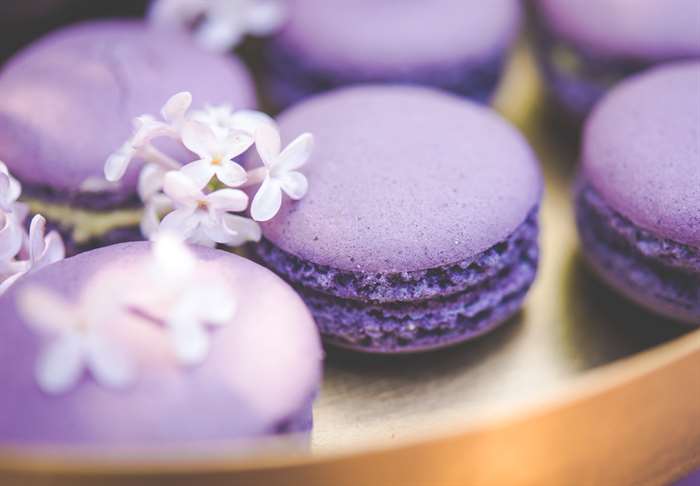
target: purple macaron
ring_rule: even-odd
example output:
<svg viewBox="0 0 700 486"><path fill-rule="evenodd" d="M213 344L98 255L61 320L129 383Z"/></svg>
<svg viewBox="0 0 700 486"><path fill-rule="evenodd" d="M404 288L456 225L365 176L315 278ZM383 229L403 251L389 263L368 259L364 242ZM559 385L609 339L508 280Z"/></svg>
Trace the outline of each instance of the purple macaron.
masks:
<svg viewBox="0 0 700 486"><path fill-rule="evenodd" d="M200 109L208 104L229 104L236 108L255 107L255 93L251 78L243 65L232 56L221 56L201 50L186 35L148 28L143 22L122 20L84 23L49 34L14 56L0 73L0 158L23 184L23 192L33 210L42 213L64 236L70 252L116 242L139 238L140 202L136 192L140 164L134 164L118 187L101 188L99 182L104 181L103 168L108 156L117 150L130 135L134 117L147 113L158 113L162 105L178 91L191 91ZM164 148L172 155L184 149L179 147Z"/></svg>
<svg viewBox="0 0 700 486"><path fill-rule="evenodd" d="M311 429L311 406L320 386L322 353L317 329L301 298L272 272L248 260L226 252L200 247L191 249L196 258L194 273L215 274L225 282L227 294L235 303L235 313L228 321L207 329L210 341L208 353L196 366L182 366L175 357L167 329L139 318L85 322L79 331L101 339L101 345L89 355L83 369L67 389L49 392L38 378L43 360L51 359L50 350L63 353L67 362L73 350L58 346L58 336L48 337L37 331L20 304L30 290L50 291L70 304L79 302L80 295L115 279L134 288L151 278L152 245L144 241L101 248L64 260L25 277L0 298L0 381L3 390L0 402L0 447L50 446L55 447L88 446L94 454L109 453L112 447L168 446L200 446L219 441L239 441L292 432L304 435ZM133 377L126 385L115 386L115 370L107 372L105 359L118 350L131 357ZM123 291L107 297L110 305L122 298ZM52 317L52 309L38 309L45 320ZM56 319L54 333L65 331Z"/></svg>
<svg viewBox="0 0 700 486"><path fill-rule="evenodd" d="M600 97L615 83L625 77L659 63L676 60L700 58L700 9L697 0L639 0L630 2L615 0L534 0L534 9L540 46L539 57L554 99L572 118L581 121Z"/></svg>
<svg viewBox="0 0 700 486"><path fill-rule="evenodd" d="M518 0L447 0L399 2L391 0L291 0L288 7L289 19L278 35L268 41L264 49L267 95L279 108L283 108L309 95L345 85L366 82L385 82L429 85L483 101L487 101L497 85L506 56L518 32L521 12Z"/></svg>
<svg viewBox="0 0 700 486"><path fill-rule="evenodd" d="M310 190L300 202L286 201L273 221L263 224L263 241L255 248L260 260L290 282L307 301L327 342L340 346L379 354L430 350L470 339L492 330L516 313L535 277L538 261L538 210L544 184L533 153L522 136L490 108L430 88L370 85L343 89L313 98L282 113L279 122L284 139L290 140L307 130L313 133L318 144L305 170Z"/></svg>
<svg viewBox="0 0 700 486"><path fill-rule="evenodd" d="M700 324L700 62L672 64L647 71L622 83L608 94L594 110L586 123L583 141L582 166L576 199L577 218L584 254L601 277L625 296L654 312L695 325Z"/></svg>

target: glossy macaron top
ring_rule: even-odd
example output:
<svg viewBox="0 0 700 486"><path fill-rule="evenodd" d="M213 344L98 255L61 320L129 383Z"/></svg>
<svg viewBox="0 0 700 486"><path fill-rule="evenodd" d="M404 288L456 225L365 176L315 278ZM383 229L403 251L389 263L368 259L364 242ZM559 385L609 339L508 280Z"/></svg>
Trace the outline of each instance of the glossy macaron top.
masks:
<svg viewBox="0 0 700 486"><path fill-rule="evenodd" d="M700 7L696 0L536 0L535 5L548 27L561 38L572 43L577 47L600 57L629 57L641 60L656 61L668 59L700 56Z"/></svg>
<svg viewBox="0 0 700 486"><path fill-rule="evenodd" d="M136 359L135 380L124 388L115 389L101 386L86 371L71 390L55 395L43 392L34 378L40 352L46 345L18 312L18 295L30 286L40 286L58 293L70 301L76 301L87 283L97 275L104 281L118 275L129 275L133 286L148 277L151 244L140 242L106 247L62 261L23 278L0 299L0 390L0 444L135 445L171 445L209 440L231 440L273 433L290 417L303 411L318 390L321 374L322 352L315 324L304 304L291 288L268 270L245 259L226 252L197 247L197 271L215 272L225 280L238 307L230 323L210 329L211 349L201 364L185 367L176 362L165 328L145 325L142 320L119 320L119 326L107 322L107 333Z"/></svg>
<svg viewBox="0 0 700 486"><path fill-rule="evenodd" d="M288 142L306 130L314 134L317 146L304 170L309 182L309 191L305 198L297 202L286 201L279 215L263 226L264 236L281 249L311 262L351 271L394 272L429 269L467 259L506 239L539 203L542 190L542 178L535 158L525 139L496 113L469 101L428 88L391 86L363 86L343 89L305 101L283 113L279 120L283 138Z"/></svg>
<svg viewBox="0 0 700 486"><path fill-rule="evenodd" d="M517 34L520 17L520 8L517 0L443 0L421 1L369 0L290 0L289 5L289 20L278 37L278 41L297 54L307 63L329 69L356 69L378 75L459 62L482 62L500 55Z"/></svg>
<svg viewBox="0 0 700 486"><path fill-rule="evenodd" d="M700 246L700 62L672 64L647 71L620 84L603 99L587 121L584 134L582 162L584 176L603 197L610 206L637 225L669 239L689 245Z"/></svg>
<svg viewBox="0 0 700 486"><path fill-rule="evenodd" d="M83 23L47 35L13 57L0 72L0 157L15 175L24 182L66 191L77 191L88 177L103 177L103 167L108 156L122 145L131 134L133 118L142 114L157 115L167 99L178 91L192 91L197 108L209 103L230 104L236 107L252 107L256 102L251 78L241 63L231 56L221 56L200 50L187 36L153 29L138 21L114 20ZM125 193L134 192L139 168L135 165L127 174L121 189Z"/></svg>

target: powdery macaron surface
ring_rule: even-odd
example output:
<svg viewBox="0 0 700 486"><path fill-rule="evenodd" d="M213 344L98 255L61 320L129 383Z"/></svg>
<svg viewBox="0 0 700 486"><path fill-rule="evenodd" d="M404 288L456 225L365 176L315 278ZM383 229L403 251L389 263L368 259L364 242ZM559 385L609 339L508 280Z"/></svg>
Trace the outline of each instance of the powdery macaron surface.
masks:
<svg viewBox="0 0 700 486"><path fill-rule="evenodd" d="M631 79L619 86L598 105L586 125L582 159L584 176L612 208L637 225L662 237L693 246L700 246L700 61L658 68Z"/></svg>
<svg viewBox="0 0 700 486"><path fill-rule="evenodd" d="M536 6L550 28L560 37L572 43L579 48L604 58L628 57L642 60L655 61L668 59L700 56L700 7L696 0L536 0Z"/></svg>
<svg viewBox="0 0 700 486"><path fill-rule="evenodd" d="M18 315L16 301L18 293L31 284L47 287L69 299L75 299L86 281L100 271L103 278L109 278L109 272L130 272L135 282L144 278L151 249L149 243L130 243L100 249L57 263L23 279L0 299L0 389L0 445L34 445L38 444L108 446L127 445L171 445L248 438L291 430L309 430L311 402L320 386L322 353L314 322L300 298L285 284L269 271L245 259L225 252L199 247L196 251L201 269L218 272L228 282L238 306L233 322L211 330L212 347L203 363L189 368L176 365L167 337L156 327L143 325L142 321L124 322L110 332L138 358L135 382L125 389L106 388L97 384L91 375L85 374L74 388L60 395L48 395L41 391L33 377L41 342L37 335Z"/></svg>
<svg viewBox="0 0 700 486"><path fill-rule="evenodd" d="M476 0L446 0L397 2L392 0L290 0L290 19L276 40L297 53L306 63L323 66L331 71L335 67L341 70L359 69L376 75L457 62L478 62L494 58L508 47L517 34L520 17L520 6L516 0L491 0L487 2Z"/></svg>
<svg viewBox="0 0 700 486"><path fill-rule="evenodd" d="M278 120L286 142L306 131L312 132L317 142L312 157L303 170L309 181L309 193L299 202L286 201L277 217L263 226L264 236L282 250L313 263L356 272L395 272L428 269L468 259L509 237L539 203L542 191L542 179L532 151L522 136L492 111L456 97L426 88L366 86L346 89L317 97L285 112Z"/></svg>
<svg viewBox="0 0 700 486"><path fill-rule="evenodd" d="M229 104L236 108L255 106L255 93L250 76L241 63L231 56L224 57L198 49L186 35L152 30L140 21L113 20L79 24L45 36L18 54L5 65L0 74L0 157L17 177L27 184L46 185L55 189L76 192L87 177L102 177L105 160L131 135L133 118L145 113L157 113L168 98L177 92L191 91L200 108L207 104ZM139 168L135 163L127 174L123 187L125 191L134 192Z"/></svg>

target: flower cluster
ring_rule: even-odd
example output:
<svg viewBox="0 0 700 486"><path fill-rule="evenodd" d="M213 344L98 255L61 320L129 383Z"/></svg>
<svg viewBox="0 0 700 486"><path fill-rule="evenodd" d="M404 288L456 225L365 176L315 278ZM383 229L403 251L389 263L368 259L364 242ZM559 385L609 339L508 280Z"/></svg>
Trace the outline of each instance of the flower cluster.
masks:
<svg viewBox="0 0 700 486"><path fill-rule="evenodd" d="M134 325L148 326L169 342L176 363L185 366L198 365L208 356L210 336L206 326L220 326L230 323L235 315L236 305L226 281L215 272L201 272L195 255L176 237L164 234L154 243L152 254L145 265L145 273L135 280L133 270L107 269L94 275L84 285L76 301L67 300L63 295L38 285L28 285L20 290L17 301L18 310L29 327L42 337L44 342L35 371L37 383L44 392L50 394L64 393L76 386L86 370L98 384L107 388L123 388L133 383L138 369L137 346L129 346L129 341L118 337L119 332L130 334ZM138 335L129 335L130 339L137 341Z"/></svg>
<svg viewBox="0 0 700 486"><path fill-rule="evenodd" d="M150 8L149 19L153 24L167 28L192 29L197 42L205 48L216 51L226 51L236 46L245 35L264 36L271 34L281 27L287 16L285 0L155 0Z"/></svg>
<svg viewBox="0 0 700 486"><path fill-rule="evenodd" d="M161 120L145 114L135 119L133 135L120 149L109 157L105 165L106 181L115 182L122 178L132 160L139 159L146 162L140 174L138 191L145 207L141 228L146 237L152 238L163 230L178 234L188 242L208 246L222 245L237 246L247 241L258 241L261 233L258 223L272 219L280 209L284 192L295 201L304 197L308 188L307 178L298 170L309 160L313 147L313 136L308 133L300 135L283 150L279 130L273 119L261 112L250 110L234 110L226 106L211 107L191 112L192 95L184 91L169 99L161 111ZM193 160L182 163L159 150L153 142L160 138L168 138L178 141L193 154ZM263 166L247 171L234 160L255 145ZM241 189L259 184L259 188L250 206L250 218L243 216L249 205L248 194Z"/></svg>
<svg viewBox="0 0 700 486"><path fill-rule="evenodd" d="M16 179L12 177L4 163L0 162L0 295L6 291L15 281L28 272L40 269L49 264L64 258L65 254L64 244L59 234L51 231L47 236L45 229L46 221L42 215L35 215L31 221L29 231L26 231L25 222L29 212L27 206L17 200L21 194L21 185Z"/></svg>

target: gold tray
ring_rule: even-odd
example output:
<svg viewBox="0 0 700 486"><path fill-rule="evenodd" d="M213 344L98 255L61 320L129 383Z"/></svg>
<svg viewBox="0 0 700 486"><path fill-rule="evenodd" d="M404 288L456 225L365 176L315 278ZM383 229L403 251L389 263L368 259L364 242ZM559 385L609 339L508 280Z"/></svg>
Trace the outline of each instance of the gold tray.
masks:
<svg viewBox="0 0 700 486"><path fill-rule="evenodd" d="M196 451L134 451L105 460L57 451L0 451L0 484L103 485L197 484L202 486L239 484L262 485L301 484L308 486L376 485L573 486L667 485L700 465L700 332L687 333L688 329L648 315L611 294L588 273L579 256L569 191L577 151L561 141L542 111L542 92L529 50L522 46L514 57L495 105L526 132L543 161L548 183L542 216L542 260L539 277L520 315L501 329L476 341L441 352L394 358L383 358L330 351L325 382L316 407L311 453L302 453L283 443L273 443L262 452L242 457L228 444L204 444Z"/></svg>

